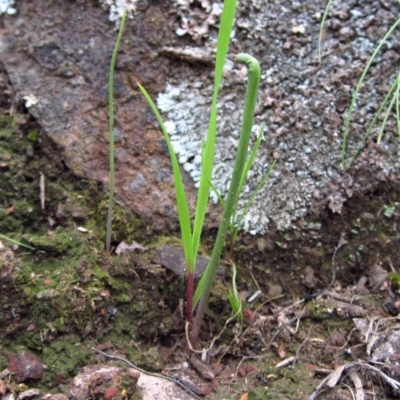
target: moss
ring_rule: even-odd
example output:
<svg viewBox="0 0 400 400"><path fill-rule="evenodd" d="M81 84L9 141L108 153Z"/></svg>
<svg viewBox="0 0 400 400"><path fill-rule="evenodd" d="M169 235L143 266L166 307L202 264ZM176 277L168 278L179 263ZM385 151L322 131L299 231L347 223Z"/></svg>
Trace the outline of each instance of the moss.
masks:
<svg viewBox="0 0 400 400"><path fill-rule="evenodd" d="M65 378L77 374L83 366L88 365L93 354L91 349L81 344L80 345L81 339L74 335L70 335L52 343L44 347L41 356L43 362L47 367L47 371L50 373L45 373L42 384L51 387L57 384L57 380L54 379L54 374L61 378Z"/></svg>
<svg viewBox="0 0 400 400"><path fill-rule="evenodd" d="M256 388L249 393L248 394L248 400L257 400L272 399L272 398L268 396L268 390L266 387L262 387L260 386Z"/></svg>
<svg viewBox="0 0 400 400"><path fill-rule="evenodd" d="M85 240L82 235L78 231L74 231L63 229L56 231L50 232L46 235L26 234L22 236L30 245L42 251L46 252L48 256L57 256L65 254L66 252L70 252L70 255L73 256L81 246L82 241Z"/></svg>
<svg viewBox="0 0 400 400"><path fill-rule="evenodd" d="M332 315L334 311L335 307L335 305L333 301L332 303L332 307L329 307L328 303L326 302L323 303L317 300L318 301L309 301L307 304L307 309L309 314L308 314L312 319L321 321L322 320L326 321L332 319Z"/></svg>
<svg viewBox="0 0 400 400"><path fill-rule="evenodd" d="M389 275L389 277L394 286L396 286L398 289L400 286L400 274L393 272L392 271Z"/></svg>

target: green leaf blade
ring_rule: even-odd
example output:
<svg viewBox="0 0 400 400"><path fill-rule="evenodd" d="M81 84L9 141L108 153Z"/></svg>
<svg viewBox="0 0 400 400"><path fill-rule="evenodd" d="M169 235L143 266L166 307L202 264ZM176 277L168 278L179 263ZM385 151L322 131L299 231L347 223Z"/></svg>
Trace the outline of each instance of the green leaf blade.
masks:
<svg viewBox="0 0 400 400"><path fill-rule="evenodd" d="M163 133L168 149L172 164L173 172L175 183L175 187L177 206L184 250L188 272L193 274L195 266L195 256L192 250L192 233L190 219L189 209L186 195L182 177L180 170L178 161L176 156L169 136L160 114L152 99L143 86L137 84L142 93L145 97L157 119Z"/></svg>
<svg viewBox="0 0 400 400"><path fill-rule="evenodd" d="M223 69L228 51L237 5L237 0L226 0L224 3L221 18L217 44L217 48L214 85L211 109L207 136L204 151L202 170L200 176L200 184L198 194L193 232L192 245L192 250L196 255L198 249L202 230L209 199L210 187L210 183L212 179L212 173L214 162L215 146L217 127L217 99L223 74Z"/></svg>

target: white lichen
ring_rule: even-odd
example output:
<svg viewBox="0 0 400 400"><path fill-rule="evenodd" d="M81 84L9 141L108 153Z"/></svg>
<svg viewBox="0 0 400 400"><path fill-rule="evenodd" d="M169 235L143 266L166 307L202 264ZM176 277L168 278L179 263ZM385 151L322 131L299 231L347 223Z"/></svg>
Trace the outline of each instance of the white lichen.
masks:
<svg viewBox="0 0 400 400"><path fill-rule="evenodd" d="M109 17L110 21L115 22L118 27L125 11L126 10L128 18L133 18L136 11L136 5L139 0L99 0L103 7L109 11Z"/></svg>
<svg viewBox="0 0 400 400"><path fill-rule="evenodd" d="M23 97L23 98L25 101L25 105L28 109L29 108L37 104L39 100L37 98L34 94L30 94L28 95Z"/></svg>
<svg viewBox="0 0 400 400"><path fill-rule="evenodd" d="M207 85L201 82L191 83L183 81L178 85L167 84L166 91L158 95L157 104L160 110L168 115L168 119L165 123L166 129L170 136L172 145L180 163L185 171L189 173L193 180L195 188L199 187L201 164L201 151L202 141L206 139L211 97L213 88L211 84ZM244 94L240 97L233 94L232 88L225 87L221 92L218 109L218 134L215 153L215 165L212 178L213 183L221 196L225 197L228 191L233 170L233 166L239 140L239 134L241 123ZM236 223L240 219L248 200L267 171L270 165L261 153L248 175L248 180L243 187L242 196L238 205L238 213L235 219ZM261 198L255 201L256 205L250 208L249 212L242 221L242 228L251 234L264 233L269 221L264 209L259 211ZM253 146L261 129L261 125L253 125L253 132L252 144ZM216 192L211 191L210 198L216 204L218 200ZM240 71L236 70L233 73L240 77ZM246 84L243 80L243 92ZM193 91L193 86L197 87Z"/></svg>
<svg viewBox="0 0 400 400"><path fill-rule="evenodd" d="M0 15L4 14L15 15L17 11L15 7L13 7L15 4L15 0L0 0Z"/></svg>
<svg viewBox="0 0 400 400"><path fill-rule="evenodd" d="M177 8L181 21L181 26L177 28L176 32L177 36L190 35L195 41L200 42L202 38L209 36L210 27L218 25L222 11L222 2L216 2L210 3L210 0L203 0L199 2L192 0L173 0L173 5ZM202 20L200 23L198 18L193 18L193 14L198 14ZM207 16L204 19L203 16Z"/></svg>

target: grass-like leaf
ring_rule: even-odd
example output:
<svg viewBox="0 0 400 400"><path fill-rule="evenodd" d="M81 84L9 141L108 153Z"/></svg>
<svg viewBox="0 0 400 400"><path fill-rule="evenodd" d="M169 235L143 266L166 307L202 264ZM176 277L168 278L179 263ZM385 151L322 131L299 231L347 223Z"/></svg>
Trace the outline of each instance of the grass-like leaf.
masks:
<svg viewBox="0 0 400 400"><path fill-rule="evenodd" d="M379 144L382 138L385 127L386 127L387 121L390 115L392 110L395 105L397 89L398 86L397 81L398 83L398 78L397 78L392 86L396 91L393 95L391 100L386 111L386 113L381 125L381 126L377 139L377 143Z"/></svg>
<svg viewBox="0 0 400 400"><path fill-rule="evenodd" d="M400 136L400 108L399 103L400 103L399 99L400 95L400 72L399 70L397 77L397 81L396 100L396 117L397 127L399 138Z"/></svg>
<svg viewBox="0 0 400 400"><path fill-rule="evenodd" d="M265 128L265 126L263 126L260 130L258 134L256 142L250 154L245 163L242 175L240 181L238 191L239 196L237 197L236 202L234 207L233 216L236 216L238 201L248 174L254 161L257 152L261 143L263 136Z"/></svg>
<svg viewBox="0 0 400 400"><path fill-rule="evenodd" d="M345 168L351 166L350 162L349 165L345 165L345 156L346 152L347 140L351 118L355 107L359 92L366 76L370 68L378 53L388 38L391 34L397 27L400 23L400 17L390 28L378 45L374 51L365 68L360 78L355 91L353 95L351 103L349 109L348 115L346 119L345 124L343 136L341 156L341 162L342 168ZM355 157L352 157L351 162L355 160Z"/></svg>
<svg viewBox="0 0 400 400"><path fill-rule="evenodd" d="M125 10L122 17L118 35L113 51L110 67L109 76L108 92L109 98L109 201L106 228L106 251L110 253L111 245L112 221L112 215L114 203L115 170L114 165L114 80L115 68L118 52L122 38L123 33L125 26L127 12Z"/></svg>
<svg viewBox="0 0 400 400"><path fill-rule="evenodd" d="M25 244L21 242L11 238L5 235L1 234L0 233L0 238L1 238L10 242L11 243L18 245L22 247L24 247L30 250L36 250L35 248L29 245Z"/></svg>
<svg viewBox="0 0 400 400"><path fill-rule="evenodd" d="M236 224L233 224L234 228L231 233L231 241L233 244L235 243L241 226L245 217L255 198L261 189L264 185L266 181L270 176L275 166L276 162L276 160L274 160L267 172L257 186L246 203L246 204L240 217Z"/></svg>
<svg viewBox="0 0 400 400"><path fill-rule="evenodd" d="M232 263L232 288L228 293L228 300L231 306L233 312L236 318L240 323L242 326L243 324L243 317L242 302L239 295L237 288L236 281L237 270L235 265L236 264Z"/></svg>
<svg viewBox="0 0 400 400"><path fill-rule="evenodd" d="M248 80L241 132L231 181L224 210L222 219L214 246L211 258L196 290L193 300L194 305L199 304L193 326L191 337L196 344L199 333L207 302L210 294L213 281L222 251L226 236L238 195L238 190L244 169L251 132L260 79L260 65L256 59L246 54L240 54L236 56L236 61L246 65L248 69Z"/></svg>
<svg viewBox="0 0 400 400"><path fill-rule="evenodd" d="M377 121L383 110L387 104L395 89L397 80L396 81L389 90L384 99L381 103L379 108L370 124L369 125L360 143L352 157L348 165L351 166L354 162L358 156L365 144L369 137L371 132Z"/></svg>
<svg viewBox="0 0 400 400"><path fill-rule="evenodd" d="M320 27L318 45L318 58L320 65L322 61L322 46L324 33L324 29L325 21L326 21L332 0L329 0L324 12L321 22Z"/></svg>
<svg viewBox="0 0 400 400"><path fill-rule="evenodd" d="M159 112L152 99L143 86L137 84L143 95L144 95L157 119L162 131L167 144L168 149L172 164L175 183L176 199L183 244L185 256L185 260L187 264L187 268L189 272L194 272L195 265L193 261L195 259L192 246L192 236L189 209L182 177L178 161L172 146L171 141Z"/></svg>
<svg viewBox="0 0 400 400"><path fill-rule="evenodd" d="M230 42L230 36L232 31L237 4L237 0L226 0L223 6L217 43L217 47L214 84L208 131L204 149L204 153L202 161L202 169L200 177L200 184L198 194L193 232L192 245L193 253L197 254L206 211L208 203L210 190L210 183L212 179L212 173L214 161L216 134L217 106L217 99L223 74L223 70Z"/></svg>

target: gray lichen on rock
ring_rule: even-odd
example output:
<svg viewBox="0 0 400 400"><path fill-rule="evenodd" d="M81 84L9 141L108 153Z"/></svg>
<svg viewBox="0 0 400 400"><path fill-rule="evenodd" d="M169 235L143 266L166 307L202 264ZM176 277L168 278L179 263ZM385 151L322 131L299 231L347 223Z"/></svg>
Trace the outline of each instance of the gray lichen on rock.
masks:
<svg viewBox="0 0 400 400"><path fill-rule="evenodd" d="M126 11L129 18L132 18L136 11L136 4L138 0L99 0L102 6L109 11L109 17L110 21L116 22L118 26L122 18L124 12Z"/></svg>
<svg viewBox="0 0 400 400"><path fill-rule="evenodd" d="M266 126L263 141L239 203L239 216L252 193L274 159L278 161L272 176L258 194L243 223L243 230L252 233L264 233L272 222L279 231L293 227L293 222L306 215L310 208L319 213L326 205L333 213L340 213L344 203L355 193L367 190L370 185L363 172L374 174L377 181L393 180L400 168L398 139L394 121L389 121L384 138L378 148L372 143L363 149L351 173L342 170L340 166L343 127L354 88L370 55L379 41L397 18L394 9L387 10L377 1L369 1L365 3L334 1L328 14L322 51L323 61L320 66L317 56L319 28L324 6L312 3L291 3L293 8L263 0L239 2L232 47L237 51L250 53L260 60L263 73L255 121L255 133L262 124ZM213 84L194 74L185 80L170 82L164 93L159 94L157 103L168 119L166 125L180 162L197 185L199 180L201 155L201 142L207 130ZM233 66L231 61L225 74L218 105L218 131L213 182L222 195L226 194L230 179L240 130L246 80L242 66ZM384 96L387 82L393 82L396 75L395 61L400 59L398 41L395 37L386 43L369 74L360 94L355 114L352 120L347 152L349 156L355 152L367 127ZM216 41L215 20L210 18L215 2L205 1L190 11L188 1L175 1L182 19L182 26L178 34L187 33L206 47ZM233 60L235 54L229 54L229 60Z"/></svg>
<svg viewBox="0 0 400 400"><path fill-rule="evenodd" d="M16 14L17 11L15 7L15 0L0 0L0 15L5 14L13 15Z"/></svg>

